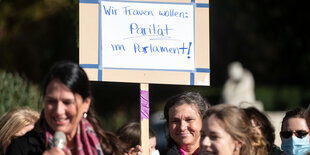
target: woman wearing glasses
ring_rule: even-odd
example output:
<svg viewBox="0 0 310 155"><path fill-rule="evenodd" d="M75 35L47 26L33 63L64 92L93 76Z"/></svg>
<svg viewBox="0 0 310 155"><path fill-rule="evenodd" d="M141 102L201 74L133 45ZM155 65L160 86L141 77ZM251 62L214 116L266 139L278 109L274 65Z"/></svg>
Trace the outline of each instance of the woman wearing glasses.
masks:
<svg viewBox="0 0 310 155"><path fill-rule="evenodd" d="M282 122L281 130L280 134L282 143L281 146L282 150L288 155L304 155L308 153L310 149L309 138L309 130L307 126L306 121L304 117L305 109L301 108L297 108L295 109L287 112Z"/></svg>

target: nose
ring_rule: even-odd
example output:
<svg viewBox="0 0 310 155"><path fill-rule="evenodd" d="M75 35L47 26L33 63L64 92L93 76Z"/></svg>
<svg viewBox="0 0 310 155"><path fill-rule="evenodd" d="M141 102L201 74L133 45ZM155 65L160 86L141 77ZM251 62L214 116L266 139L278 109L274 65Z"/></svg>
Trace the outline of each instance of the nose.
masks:
<svg viewBox="0 0 310 155"><path fill-rule="evenodd" d="M65 107L63 102L59 101L58 102L55 108L55 111L57 115L61 115L65 113Z"/></svg>
<svg viewBox="0 0 310 155"><path fill-rule="evenodd" d="M211 146L211 142L209 137L207 136L203 137L202 136L201 144L202 146L207 147Z"/></svg>
<svg viewBox="0 0 310 155"><path fill-rule="evenodd" d="M180 130L183 131L187 129L187 122L185 121L181 121L180 124Z"/></svg>

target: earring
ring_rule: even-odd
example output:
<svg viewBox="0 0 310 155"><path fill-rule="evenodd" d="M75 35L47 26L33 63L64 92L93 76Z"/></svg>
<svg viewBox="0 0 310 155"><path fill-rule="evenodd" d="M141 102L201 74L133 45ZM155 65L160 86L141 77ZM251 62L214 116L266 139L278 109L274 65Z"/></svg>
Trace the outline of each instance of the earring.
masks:
<svg viewBox="0 0 310 155"><path fill-rule="evenodd" d="M86 118L87 118L87 114L88 113L84 112L83 117Z"/></svg>

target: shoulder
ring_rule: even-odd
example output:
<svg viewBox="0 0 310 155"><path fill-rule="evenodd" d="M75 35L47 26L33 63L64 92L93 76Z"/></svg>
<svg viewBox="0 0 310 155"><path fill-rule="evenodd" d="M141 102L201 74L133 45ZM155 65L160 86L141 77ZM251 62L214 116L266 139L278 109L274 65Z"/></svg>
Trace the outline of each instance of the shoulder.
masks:
<svg viewBox="0 0 310 155"><path fill-rule="evenodd" d="M180 155L180 153L176 145L174 145L174 146L168 149L166 154L169 155Z"/></svg>
<svg viewBox="0 0 310 155"><path fill-rule="evenodd" d="M279 147L275 145L273 145L272 148L271 153L270 151L269 155L285 155L284 151L281 150L280 147Z"/></svg>
<svg viewBox="0 0 310 155"><path fill-rule="evenodd" d="M44 149L44 143L41 139L38 133L33 130L24 135L15 139L13 139L11 143L7 149L6 155L30 155L42 154Z"/></svg>

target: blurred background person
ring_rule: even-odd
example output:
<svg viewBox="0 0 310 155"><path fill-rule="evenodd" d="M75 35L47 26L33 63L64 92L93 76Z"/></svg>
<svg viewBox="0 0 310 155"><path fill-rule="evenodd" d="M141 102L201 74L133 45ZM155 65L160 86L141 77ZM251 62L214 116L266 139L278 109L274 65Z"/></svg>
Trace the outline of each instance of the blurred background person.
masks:
<svg viewBox="0 0 310 155"><path fill-rule="evenodd" d="M197 155L199 150L199 146L200 132L202 125L202 117L205 112L209 106L207 102L202 97L199 93L193 92L184 92L186 93L179 94L169 99L164 108L164 117L168 126L169 134L168 132L167 138L168 148L167 155Z"/></svg>
<svg viewBox="0 0 310 155"><path fill-rule="evenodd" d="M36 122L39 118L39 114L37 111L33 110L28 107L15 107L1 116L0 121L0 154L5 154L6 150L6 149L11 142L12 139L19 136L22 136L26 133L34 128L35 121Z"/></svg>
<svg viewBox="0 0 310 155"><path fill-rule="evenodd" d="M129 155L133 155L138 153L139 150L137 150L136 146L141 144L140 142L141 136L141 132L140 123L136 122L132 122L124 125L117 130L116 134L121 141L125 144L126 151ZM159 155L159 151L157 150L156 149L156 135L154 131L150 128L149 129L149 146L150 144L149 151L150 155Z"/></svg>
<svg viewBox="0 0 310 155"><path fill-rule="evenodd" d="M120 152L116 152L119 150L113 150L113 145L118 144L111 140L110 140L102 128L93 108L92 97L87 75L81 67L77 64L63 61L55 64L51 69L43 86L43 90L44 108L38 122L36 123L35 128L23 136L13 140L7 151L7 155L21 155L52 154L97 154L101 155L106 154L123 154ZM66 139L66 143L63 149L57 147L53 147L53 136L56 131L64 132Z"/></svg>
<svg viewBox="0 0 310 155"><path fill-rule="evenodd" d="M264 138L260 136L256 129L251 126L251 122L249 118L242 109L236 107L231 105L225 104L220 104L209 108L205 114L203 118L203 126L201 131L200 148L200 154L205 155L209 154L226 155L266 155L267 151L266 144Z"/></svg>
<svg viewBox="0 0 310 155"><path fill-rule="evenodd" d="M255 127L253 128L257 129L258 133L265 138L267 146L268 154L271 155L280 155L285 153L278 147L278 146L274 144L275 138L275 130L273 126L267 116L256 108L254 107L250 107L243 109L247 115L250 119L252 127Z"/></svg>
<svg viewBox="0 0 310 155"><path fill-rule="evenodd" d="M297 108L286 112L282 122L280 135L282 143L281 146L282 150L288 155L305 155L310 150L309 137L309 129L307 125L306 121L304 117L305 113L305 109L301 108Z"/></svg>

